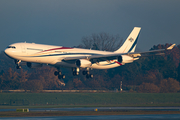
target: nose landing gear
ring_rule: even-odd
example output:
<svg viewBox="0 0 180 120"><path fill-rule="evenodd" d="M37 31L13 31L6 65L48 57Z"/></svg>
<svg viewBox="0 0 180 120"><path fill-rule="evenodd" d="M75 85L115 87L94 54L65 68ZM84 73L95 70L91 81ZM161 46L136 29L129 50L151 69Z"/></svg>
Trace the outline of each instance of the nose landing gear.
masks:
<svg viewBox="0 0 180 120"><path fill-rule="evenodd" d="M21 69L21 64L20 66L21 60L14 60L14 61L16 65L16 69Z"/></svg>

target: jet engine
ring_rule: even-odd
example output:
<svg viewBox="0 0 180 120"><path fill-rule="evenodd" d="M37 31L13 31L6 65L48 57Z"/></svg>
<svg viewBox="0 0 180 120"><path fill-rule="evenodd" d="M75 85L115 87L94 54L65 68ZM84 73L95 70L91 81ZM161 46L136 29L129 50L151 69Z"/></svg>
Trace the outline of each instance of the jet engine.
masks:
<svg viewBox="0 0 180 120"><path fill-rule="evenodd" d="M75 63L77 67L80 67L85 68L91 66L92 64L89 60L83 59L78 59L78 61L77 59Z"/></svg>
<svg viewBox="0 0 180 120"><path fill-rule="evenodd" d="M118 56L117 59L119 63L122 63L123 60L122 56Z"/></svg>
<svg viewBox="0 0 180 120"><path fill-rule="evenodd" d="M43 64L37 63L35 63L27 62L27 66L30 68L35 68L42 67Z"/></svg>
<svg viewBox="0 0 180 120"><path fill-rule="evenodd" d="M127 55L121 55L123 56L118 56L117 58L118 62L123 63L132 63L134 60L134 58Z"/></svg>

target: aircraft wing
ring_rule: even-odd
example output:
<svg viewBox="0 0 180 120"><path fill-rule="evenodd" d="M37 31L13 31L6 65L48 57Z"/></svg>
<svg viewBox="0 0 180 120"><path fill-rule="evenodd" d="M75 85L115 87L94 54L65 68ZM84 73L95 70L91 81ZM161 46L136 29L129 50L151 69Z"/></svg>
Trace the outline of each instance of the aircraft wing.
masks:
<svg viewBox="0 0 180 120"><path fill-rule="evenodd" d="M162 52L173 49L173 47L177 44L172 44L171 46L165 49L161 49L148 51L146 52L139 52L135 53L137 52L133 53L127 53L127 55L134 57L143 57L155 55L161 55L166 54Z"/></svg>
<svg viewBox="0 0 180 120"><path fill-rule="evenodd" d="M63 61L69 61L81 59L85 59L89 60L93 63L99 62L101 61L105 61L117 59L117 57L122 55L126 55L130 56L134 58L145 57L155 55L161 55L165 54L163 52L167 50L170 50L176 45L174 44L169 47L165 49L154 50L145 52L139 52L123 53L114 53L110 54L96 55L89 55L77 57L71 57L63 58Z"/></svg>

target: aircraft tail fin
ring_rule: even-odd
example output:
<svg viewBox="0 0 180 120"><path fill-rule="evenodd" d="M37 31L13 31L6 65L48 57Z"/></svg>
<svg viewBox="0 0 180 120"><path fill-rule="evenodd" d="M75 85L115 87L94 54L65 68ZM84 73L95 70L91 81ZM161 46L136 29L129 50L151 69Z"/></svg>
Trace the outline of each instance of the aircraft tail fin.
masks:
<svg viewBox="0 0 180 120"><path fill-rule="evenodd" d="M139 33L141 29L140 27L134 27L134 28L124 43L117 51L114 52L117 53L125 53L134 52L137 44Z"/></svg>

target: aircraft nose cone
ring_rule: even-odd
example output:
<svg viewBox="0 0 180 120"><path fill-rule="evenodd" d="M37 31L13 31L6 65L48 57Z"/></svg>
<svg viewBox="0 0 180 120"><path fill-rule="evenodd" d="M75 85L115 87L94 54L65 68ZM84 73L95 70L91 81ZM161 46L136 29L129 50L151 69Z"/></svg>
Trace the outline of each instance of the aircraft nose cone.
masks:
<svg viewBox="0 0 180 120"><path fill-rule="evenodd" d="M4 52L8 57L10 57L11 51L9 49L5 49Z"/></svg>
<svg viewBox="0 0 180 120"><path fill-rule="evenodd" d="M4 53L7 55L8 50L6 49L5 48Z"/></svg>

